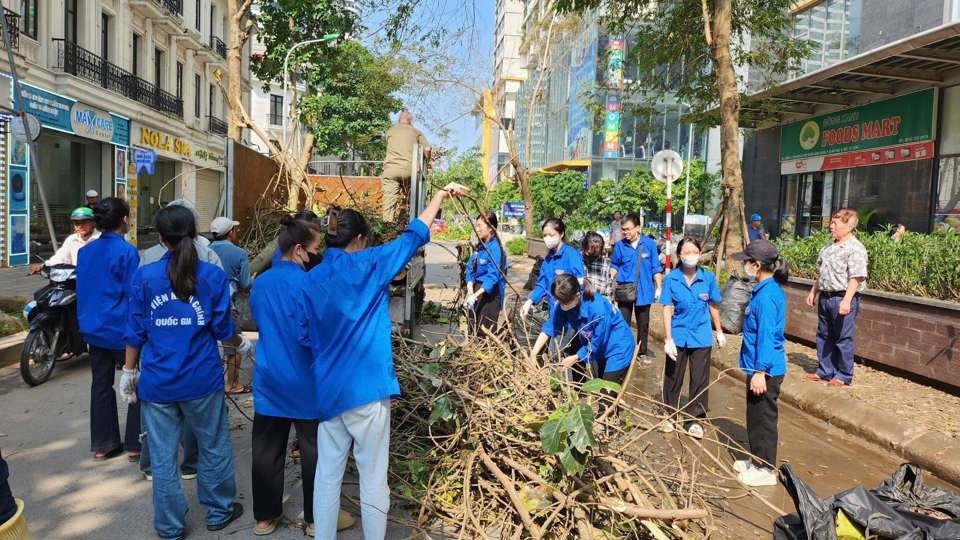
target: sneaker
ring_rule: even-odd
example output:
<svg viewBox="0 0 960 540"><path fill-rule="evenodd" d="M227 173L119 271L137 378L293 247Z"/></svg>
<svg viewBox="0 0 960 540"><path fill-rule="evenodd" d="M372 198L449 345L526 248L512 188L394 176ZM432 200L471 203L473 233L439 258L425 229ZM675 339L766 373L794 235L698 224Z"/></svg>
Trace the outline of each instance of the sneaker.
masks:
<svg viewBox="0 0 960 540"><path fill-rule="evenodd" d="M773 469L762 467L751 466L746 470L740 473L738 477L739 481L744 484L752 487L773 486L777 486L777 475Z"/></svg>
<svg viewBox="0 0 960 540"><path fill-rule="evenodd" d="M197 478L199 474L195 473L182 473L181 475L181 479L184 480L192 480Z"/></svg>
<svg viewBox="0 0 960 540"><path fill-rule="evenodd" d="M661 433L671 433L675 431L675 427L673 422L668 420L664 420L659 424L658 428Z"/></svg>
<svg viewBox="0 0 960 540"><path fill-rule="evenodd" d="M704 435L704 429L700 424L692 422L688 426L686 432L692 437L696 439L703 439Z"/></svg>
<svg viewBox="0 0 960 540"><path fill-rule="evenodd" d="M244 507L239 503L235 502L231 504L231 514L224 522L214 525L207 525L207 531L220 531L227 527L228 525L242 516L244 512Z"/></svg>
<svg viewBox="0 0 960 540"><path fill-rule="evenodd" d="M152 482L153 478L152 474L147 472L144 472L142 473L146 481L151 482Z"/></svg>
<svg viewBox="0 0 960 540"><path fill-rule="evenodd" d="M733 470L738 473L742 473L750 468L752 464L752 460L736 460L733 465Z"/></svg>

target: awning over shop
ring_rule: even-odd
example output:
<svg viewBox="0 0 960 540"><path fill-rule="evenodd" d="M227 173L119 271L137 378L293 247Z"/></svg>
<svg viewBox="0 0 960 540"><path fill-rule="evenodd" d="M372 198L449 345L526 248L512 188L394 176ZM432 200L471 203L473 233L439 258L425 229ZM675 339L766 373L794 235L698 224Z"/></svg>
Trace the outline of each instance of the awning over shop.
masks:
<svg viewBox="0 0 960 540"><path fill-rule="evenodd" d="M575 170L585 170L589 168L591 164L590 160L565 160L557 162L544 166L536 171L540 173L558 173L563 171L572 169Z"/></svg>
<svg viewBox="0 0 960 540"><path fill-rule="evenodd" d="M787 81L775 88L752 96L743 105L743 110L755 118L754 126L767 126L791 122L811 116L886 99L926 88L949 86L960 83L960 23L951 23L889 44L804 76Z"/></svg>

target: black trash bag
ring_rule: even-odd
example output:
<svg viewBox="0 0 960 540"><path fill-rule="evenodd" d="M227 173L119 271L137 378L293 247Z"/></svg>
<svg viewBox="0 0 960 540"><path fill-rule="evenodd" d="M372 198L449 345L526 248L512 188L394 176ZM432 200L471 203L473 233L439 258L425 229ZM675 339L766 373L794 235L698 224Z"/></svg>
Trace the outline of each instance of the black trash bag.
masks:
<svg viewBox="0 0 960 540"><path fill-rule="evenodd" d="M722 298L719 307L721 326L727 333L736 334L741 333L746 308L751 298L751 294L755 284L736 277L730 277L722 290Z"/></svg>
<svg viewBox="0 0 960 540"><path fill-rule="evenodd" d="M532 291L534 288L539 277L541 267L544 261L543 257L537 257L525 283L523 289L527 291Z"/></svg>
<svg viewBox="0 0 960 540"><path fill-rule="evenodd" d="M525 319L521 316L520 312L522 305L526 302L526 298L517 296L513 296L508 300L507 313L507 318L510 330L517 340L520 345L528 350L532 348L536 341L542 329L543 325L549 317L549 313L546 307L546 302L533 306Z"/></svg>
<svg viewBox="0 0 960 540"><path fill-rule="evenodd" d="M250 290L246 291L238 291L234 298L236 308L235 313L236 318L234 322L238 329L243 331L250 332L259 331L253 316L250 304Z"/></svg>
<svg viewBox="0 0 960 540"><path fill-rule="evenodd" d="M878 489L868 490L860 486L842 492L828 499L819 499L810 487L800 480L788 464L780 467L780 478L798 509L798 513L776 519L773 539L778 540L836 540L836 514L841 509L849 520L862 528L870 537L879 540L960 540L960 518L942 519L916 512L917 509L936 510L948 516L960 501L960 496L941 489L923 487L922 470L914 465L902 465L890 479L884 481Z"/></svg>

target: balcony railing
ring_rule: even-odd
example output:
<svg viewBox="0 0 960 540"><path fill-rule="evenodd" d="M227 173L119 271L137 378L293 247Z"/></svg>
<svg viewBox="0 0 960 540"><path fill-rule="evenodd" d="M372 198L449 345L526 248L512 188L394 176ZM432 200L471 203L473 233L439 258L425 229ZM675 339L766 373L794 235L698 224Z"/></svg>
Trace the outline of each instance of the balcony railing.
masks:
<svg viewBox="0 0 960 540"><path fill-rule="evenodd" d="M209 124L209 131L212 133L222 135L226 135L228 131L228 127L226 122L221 119L211 115L212 116L208 116Z"/></svg>
<svg viewBox="0 0 960 540"><path fill-rule="evenodd" d="M3 9L3 14L6 19L7 25L10 31L10 42L12 49L17 50L19 49L20 19L20 15L13 11L6 8ZM0 27L0 38L2 38L2 27ZM4 44L3 43L2 39L0 39L0 45Z"/></svg>
<svg viewBox="0 0 960 540"><path fill-rule="evenodd" d="M163 9L169 13L177 15L182 16L183 13L182 0L158 0Z"/></svg>
<svg viewBox="0 0 960 540"><path fill-rule="evenodd" d="M274 114L270 113L272 114L268 114L268 120L270 125L283 125L283 118L282 114Z"/></svg>
<svg viewBox="0 0 960 540"><path fill-rule="evenodd" d="M172 94L161 89L157 86L144 80L72 42L59 38L54 38L53 41L57 49L57 61L54 68L94 83L108 90L125 96L162 113L179 118L183 118L183 101Z"/></svg>
<svg viewBox="0 0 960 540"><path fill-rule="evenodd" d="M226 59L226 46L224 42L219 38L215 36L211 35L210 40L210 45L216 54L222 58Z"/></svg>

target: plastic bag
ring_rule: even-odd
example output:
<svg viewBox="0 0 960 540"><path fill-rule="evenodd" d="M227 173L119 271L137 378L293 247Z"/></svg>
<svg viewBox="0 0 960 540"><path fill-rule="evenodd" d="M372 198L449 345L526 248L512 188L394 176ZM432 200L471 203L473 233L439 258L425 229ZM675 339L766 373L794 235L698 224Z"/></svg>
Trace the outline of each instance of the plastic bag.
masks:
<svg viewBox="0 0 960 540"><path fill-rule="evenodd" d="M741 332L746 308L751 298L751 294L754 286L753 282L747 282L735 277L731 277L724 286L722 290L722 299L719 306L721 326L727 333L736 334Z"/></svg>
<svg viewBox="0 0 960 540"><path fill-rule="evenodd" d="M256 323L254 319L250 305L250 291L238 291L235 295L234 299L236 310L235 324L239 330L250 332L258 331Z"/></svg>

